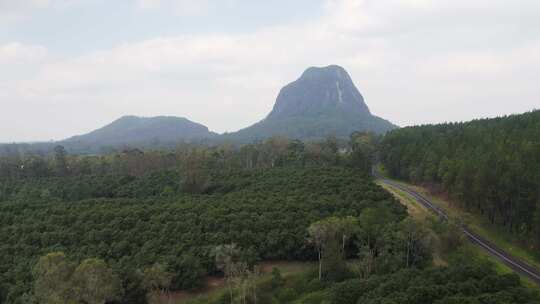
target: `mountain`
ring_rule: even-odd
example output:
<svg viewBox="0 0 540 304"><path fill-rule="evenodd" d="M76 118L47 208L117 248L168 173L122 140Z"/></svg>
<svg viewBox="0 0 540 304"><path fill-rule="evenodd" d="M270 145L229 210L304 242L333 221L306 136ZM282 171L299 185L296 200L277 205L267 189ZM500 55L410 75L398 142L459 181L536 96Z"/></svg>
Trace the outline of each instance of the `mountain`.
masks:
<svg viewBox="0 0 540 304"><path fill-rule="evenodd" d="M300 78L281 89L272 110L265 119L251 126L234 133L227 134L232 138L248 141L277 135L281 135L293 138L306 139L321 138L330 135L341 137L348 137L353 131L369 131L377 133L384 133L397 127L388 121L373 115L366 104L363 97L344 68L334 65L324 67L310 67L302 74Z"/></svg>
<svg viewBox="0 0 540 304"><path fill-rule="evenodd" d="M74 147L81 148L85 146L116 147L124 145L149 146L160 146L185 141L199 140L212 137L216 135L205 126L180 117L162 116L146 118L147 117L125 116L101 128L84 135L74 136L59 143L70 147Z"/></svg>
<svg viewBox="0 0 540 304"><path fill-rule="evenodd" d="M0 155L27 152L44 154L49 153L57 145L63 145L70 153L100 153L127 147L150 148L174 147L180 142L203 142L210 143L229 142L246 143L278 135L301 140L320 139L332 135L345 138L355 131L369 131L381 134L398 127L388 121L372 114L346 70L339 66L333 65L325 67L312 67L307 69L300 78L282 88L279 93L273 109L262 121L236 132L219 135L210 131L207 127L184 118L164 116L146 118L133 116L125 116L101 128L87 134L72 137L62 141L30 144L0 144Z"/></svg>

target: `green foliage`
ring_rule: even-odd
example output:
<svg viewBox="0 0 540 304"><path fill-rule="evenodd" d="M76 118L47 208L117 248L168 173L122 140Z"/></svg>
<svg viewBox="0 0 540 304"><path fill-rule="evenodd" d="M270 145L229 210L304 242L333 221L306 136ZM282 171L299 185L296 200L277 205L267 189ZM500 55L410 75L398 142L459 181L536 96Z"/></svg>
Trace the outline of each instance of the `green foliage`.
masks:
<svg viewBox="0 0 540 304"><path fill-rule="evenodd" d="M114 300L119 299L122 294L122 290L120 280L106 264L103 260L92 258L82 261L81 263L74 271L72 275L73 289L76 293L76 297L81 303L96 304L104 304L107 302Z"/></svg>
<svg viewBox="0 0 540 304"><path fill-rule="evenodd" d="M160 297L168 295L169 290L173 276L173 274L167 271L167 265L156 263L149 267L145 268L142 274L142 284L144 288L147 292L146 296L148 303L158 303Z"/></svg>
<svg viewBox="0 0 540 304"><path fill-rule="evenodd" d="M414 222L409 218L403 220L396 218L394 214L384 206L379 206L376 208L367 208L363 210L359 218L359 228L356 236L355 241L359 259L352 269L362 278L367 278L374 274L384 274L393 272L403 268L417 267L421 268L429 265L432 259L431 252L432 247L431 238L424 227Z"/></svg>
<svg viewBox="0 0 540 304"><path fill-rule="evenodd" d="M457 225L453 224L443 223L440 225L442 226L440 231L438 231L439 241L439 246L440 252L444 255L450 254L465 244L466 240L464 235Z"/></svg>
<svg viewBox="0 0 540 304"><path fill-rule="evenodd" d="M167 271L167 266L162 264L157 263L143 270L143 285L147 291L165 290L169 289L173 275Z"/></svg>
<svg viewBox="0 0 540 304"><path fill-rule="evenodd" d="M538 295L522 286L517 275L513 274L498 275L490 265L469 261L458 264L453 264L447 268L443 267L427 268L423 270L415 269L404 269L394 273L375 276L365 279L355 279L333 285L330 292L332 303L346 304L363 303L409 303L413 304L438 303L538 303Z"/></svg>
<svg viewBox="0 0 540 304"><path fill-rule="evenodd" d="M378 137L372 133L355 132L351 134L350 139L351 153L349 159L349 164L357 169L367 173L371 172L371 170L375 160L375 156L380 137Z"/></svg>
<svg viewBox="0 0 540 304"><path fill-rule="evenodd" d="M273 267L271 274L272 275L271 280L271 287L274 289L278 288L282 286L284 282L284 280L279 269L280 268Z"/></svg>
<svg viewBox="0 0 540 304"><path fill-rule="evenodd" d="M388 132L381 143L381 159L390 174L395 177L430 184L447 192L465 209L481 215L494 225L503 227L518 238L530 245L540 246L538 217L540 196L540 111L492 119L477 120L465 123L456 123L404 128Z"/></svg>
<svg viewBox="0 0 540 304"><path fill-rule="evenodd" d="M56 146L54 149L55 154L54 159L56 169L56 173L60 176L66 175L68 170L67 159L67 152L66 152L64 147L62 146Z"/></svg>
<svg viewBox="0 0 540 304"><path fill-rule="evenodd" d="M191 290L201 288L203 287L204 279L207 273L206 269L198 258L192 254L185 254L178 257L174 257L168 258L169 271L173 274L171 281L170 288L173 290Z"/></svg>
<svg viewBox="0 0 540 304"><path fill-rule="evenodd" d="M93 257L106 260L123 281L125 303L144 300L140 278L137 277L137 272L158 262L167 263L167 271L174 274L171 287L191 289L200 285L203 274L216 271L211 249L220 244L238 243L250 264L257 259L290 260L307 260L316 258L313 248L306 244L307 228L312 222L331 216L359 216L363 209L378 206L386 206L396 218L405 218L406 210L389 195L360 173L350 169L337 167L277 168L261 170L235 170L215 172L214 189L206 194L189 195L181 192L171 196L160 196L163 185L169 181L178 185L179 179L177 173L166 171L119 180L109 176L56 177L36 180L26 180L27 189L38 192L48 188L56 199L32 199L5 201L0 204L0 282L5 298L9 293L11 304L31 288L30 268L43 253L61 250L77 261ZM67 189L87 186L95 190L87 191L84 197L99 196L80 200L70 200L62 194ZM103 197L101 193L113 193L112 198Z"/></svg>
<svg viewBox="0 0 540 304"><path fill-rule="evenodd" d="M540 303L540 298L538 293L523 286L518 276L514 274L497 274L492 265L482 258L463 252L458 254L464 257L459 263L451 263L448 267L402 268L388 273L373 275L367 278L354 278L338 283L329 282L323 283L319 282L316 273L310 271L287 276L279 288L259 288L258 303L262 304L279 303L353 304L368 303L372 304L391 303L409 303L414 304L437 303L498 303L527 304ZM225 300L221 302L209 299L203 303L229 303Z"/></svg>
<svg viewBox="0 0 540 304"><path fill-rule="evenodd" d="M334 217L330 217L311 224L308 228L308 232L309 236L308 241L316 247L319 261L319 271L318 280L339 281L348 276L348 270L345 264L346 253L345 251L348 240L356 233L357 223L355 218L351 217L342 218Z"/></svg>
<svg viewBox="0 0 540 304"><path fill-rule="evenodd" d="M64 253L60 252L53 252L41 257L34 267L33 271L34 279L33 298L39 303L73 303L102 304L112 300L118 299L122 292L119 279L107 265L103 260L92 258L82 261L78 266L67 259ZM24 295L23 298L28 296Z"/></svg>
<svg viewBox="0 0 540 304"><path fill-rule="evenodd" d="M338 140L332 137L326 140L303 142L282 137L272 137L263 141L239 146L224 144L209 147L205 145L181 143L167 150L143 150L128 148L107 154L89 156L85 155L68 155L66 151L62 146L58 146L56 152L51 148L49 153L30 153L22 149L10 149L4 154L0 149L0 179L2 186L9 185L14 180L20 182L20 179L48 178L56 176L65 177L96 176L110 175L115 180L125 177L135 177L167 170L179 169L182 182L189 187L195 179L195 186L202 180L204 185L205 177L210 177L218 170L267 168L287 166L303 167L307 166L336 165L346 158L340 151L347 143L343 140ZM0 200L5 199L5 194L12 194L14 189L0 187ZM157 195L162 191L164 186L175 186L170 184L162 184Z"/></svg>
<svg viewBox="0 0 540 304"><path fill-rule="evenodd" d="M365 288L366 282L365 280L357 279L352 279L334 285L331 289L331 294L333 303L348 304L356 304L359 297L365 292Z"/></svg>
<svg viewBox="0 0 540 304"><path fill-rule="evenodd" d="M33 292L38 302L46 304L49 303L66 303L74 297L71 279L74 269L74 265L69 261L67 259L64 253L60 252L53 252L55 253L50 253L40 258L34 267L33 272L34 279L35 279Z"/></svg>
<svg viewBox="0 0 540 304"><path fill-rule="evenodd" d="M293 302L291 301L298 297L298 294L294 289L290 288L282 288L277 294L277 300L278 298L281 303Z"/></svg>

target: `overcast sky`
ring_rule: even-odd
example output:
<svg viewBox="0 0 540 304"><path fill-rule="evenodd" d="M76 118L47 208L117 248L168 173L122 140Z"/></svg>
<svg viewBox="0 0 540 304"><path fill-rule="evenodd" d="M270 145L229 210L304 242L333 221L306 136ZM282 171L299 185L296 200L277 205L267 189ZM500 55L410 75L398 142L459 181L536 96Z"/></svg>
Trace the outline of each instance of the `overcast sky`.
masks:
<svg viewBox="0 0 540 304"><path fill-rule="evenodd" d="M159 115L182 116L203 124L216 132L234 131L262 119L271 109L280 88L298 77L309 66L341 65L348 70L372 112L401 126L487 117L523 112L540 107L540 1L534 0L173 0L0 0L0 142L51 140L88 132L124 115L154 116Z"/></svg>

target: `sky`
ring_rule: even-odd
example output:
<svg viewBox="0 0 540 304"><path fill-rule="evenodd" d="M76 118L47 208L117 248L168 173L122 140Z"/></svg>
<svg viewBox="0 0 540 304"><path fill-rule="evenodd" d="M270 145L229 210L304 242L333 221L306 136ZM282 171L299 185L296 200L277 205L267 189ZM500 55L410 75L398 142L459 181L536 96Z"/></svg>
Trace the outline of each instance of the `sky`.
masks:
<svg viewBox="0 0 540 304"><path fill-rule="evenodd" d="M540 1L534 0L191 0L0 0L0 142L48 141L62 139L94 130L124 115L152 116L163 115L180 116L204 124L217 133L235 131L263 119L272 108L280 88L299 77L306 68L312 66L341 65L348 71L372 112L401 126L475 119L529 111L540 107Z"/></svg>

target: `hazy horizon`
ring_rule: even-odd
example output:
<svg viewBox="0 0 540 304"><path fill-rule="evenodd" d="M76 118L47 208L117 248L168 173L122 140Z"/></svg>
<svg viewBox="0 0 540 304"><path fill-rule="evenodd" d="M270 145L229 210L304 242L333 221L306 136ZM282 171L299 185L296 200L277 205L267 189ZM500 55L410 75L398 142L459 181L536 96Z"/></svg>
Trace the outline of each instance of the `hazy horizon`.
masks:
<svg viewBox="0 0 540 304"><path fill-rule="evenodd" d="M539 108L540 30L540 1L525 0L518 3L501 0L464 1L388 0L383 1L349 0L251 1L229 0L224 1L146 0L119 1L59 0L0 1L0 143L59 140L92 131L126 115L144 116L180 116L204 125L218 133L237 131L262 119L270 112L281 87L295 80L310 66L341 65L347 70L373 113L400 126L467 120L520 113Z"/></svg>

